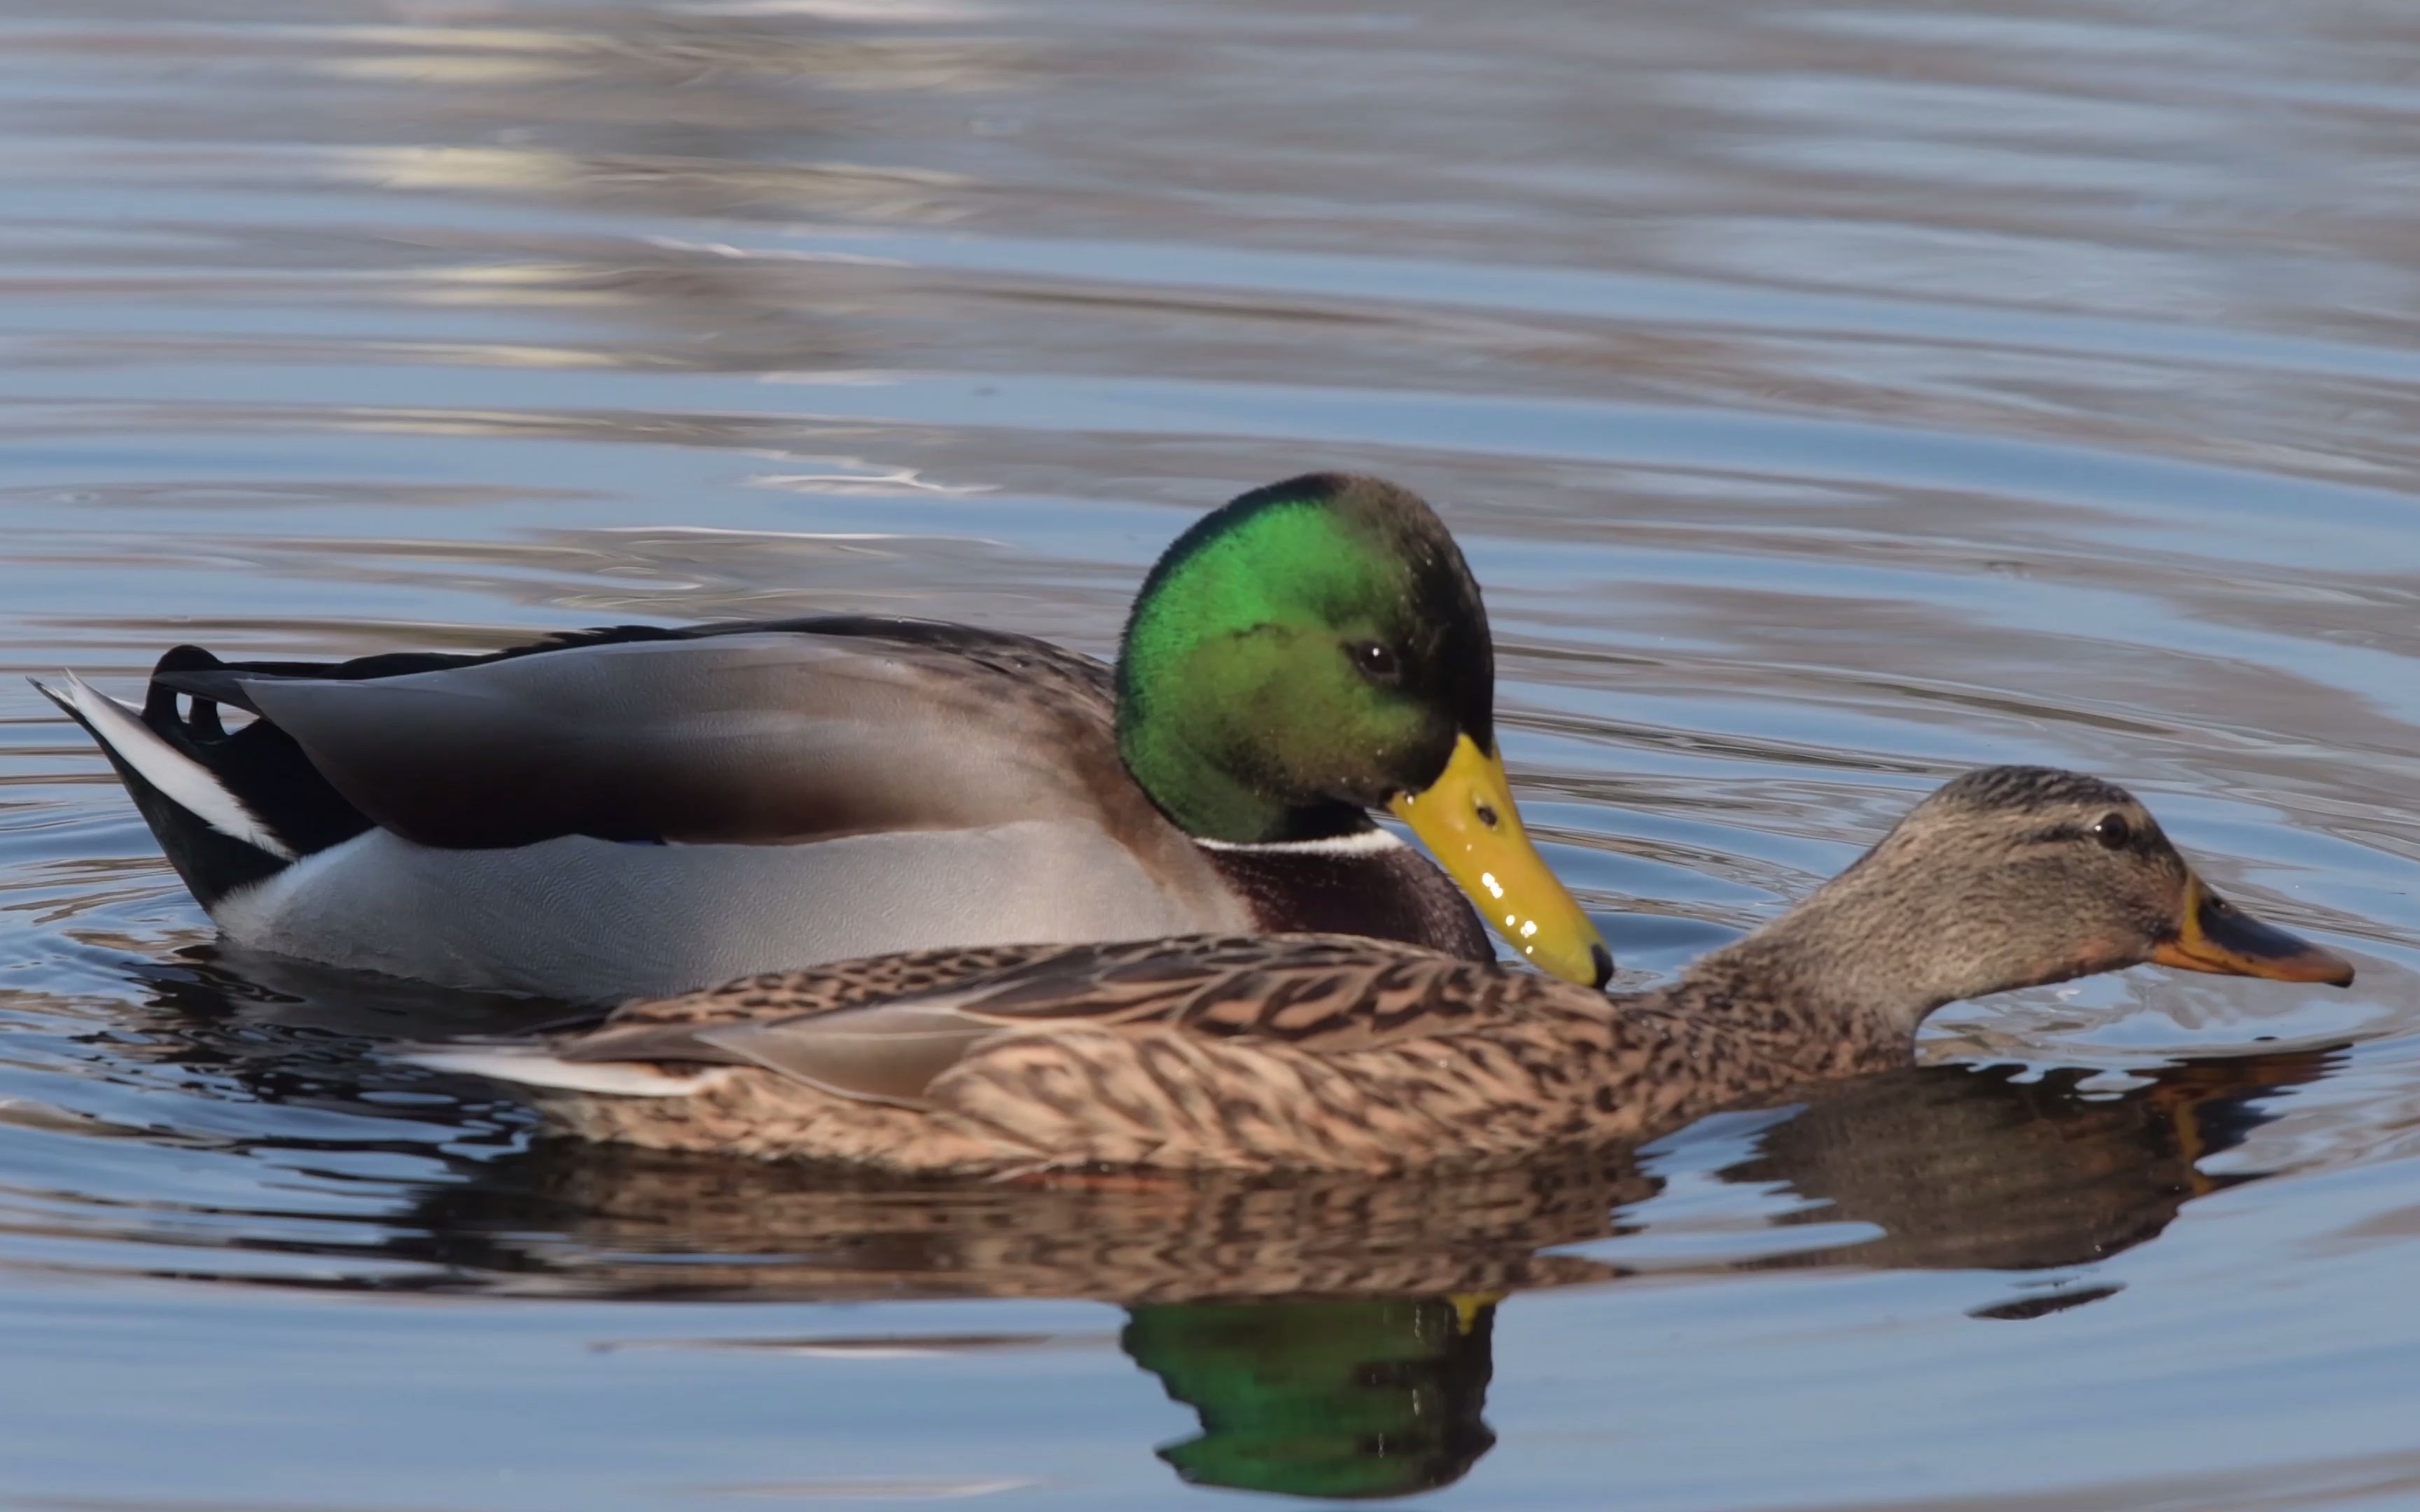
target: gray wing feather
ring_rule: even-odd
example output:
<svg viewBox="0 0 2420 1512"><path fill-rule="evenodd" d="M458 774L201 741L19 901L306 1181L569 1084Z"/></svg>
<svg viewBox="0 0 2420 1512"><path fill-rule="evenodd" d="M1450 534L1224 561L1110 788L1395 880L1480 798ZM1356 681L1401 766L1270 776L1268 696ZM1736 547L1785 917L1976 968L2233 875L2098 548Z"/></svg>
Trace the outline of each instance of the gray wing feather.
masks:
<svg viewBox="0 0 2420 1512"><path fill-rule="evenodd" d="M797 841L899 829L961 827L1022 819L1099 816L1103 784L1125 784L1106 702L1096 697L1033 695L1016 676L933 648L798 632L597 645L460 668L372 679L242 677L212 694L254 708L290 733L340 793L380 826L424 844L458 848L520 845L565 834L693 842Z"/></svg>
<svg viewBox="0 0 2420 1512"><path fill-rule="evenodd" d="M727 1025L696 1030L694 1039L733 1057L840 1096L920 1109L933 1106L925 1092L934 1079L961 1061L974 1045L1001 1032L1001 1027L947 1010L903 1004L762 1024Z"/></svg>

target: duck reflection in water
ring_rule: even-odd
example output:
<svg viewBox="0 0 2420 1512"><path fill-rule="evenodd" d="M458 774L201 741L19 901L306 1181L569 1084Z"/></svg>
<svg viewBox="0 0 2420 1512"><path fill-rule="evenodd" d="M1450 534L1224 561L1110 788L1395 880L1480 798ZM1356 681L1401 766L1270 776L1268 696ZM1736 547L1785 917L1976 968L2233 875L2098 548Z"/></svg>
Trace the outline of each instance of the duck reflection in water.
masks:
<svg viewBox="0 0 2420 1512"><path fill-rule="evenodd" d="M1617 1151L1481 1173L1412 1175L1394 1179L1205 1177L1138 1187L1011 1188L975 1180L910 1182L830 1167L527 1137L527 1113L502 1098L455 1119L448 1183L410 1185L379 1250L332 1252L363 1262L347 1285L603 1298L782 1301L967 1297L1084 1298L1126 1307L1125 1351L1200 1417L1200 1429L1156 1451L1187 1482L1326 1498L1404 1496L1458 1480L1495 1443L1483 1416L1498 1300L1522 1290L1621 1281L1622 1245L1591 1244L1654 1228L1658 1156ZM1757 1136L1754 1153L1719 1172L1722 1180L1786 1192L1775 1225L1863 1225L1872 1237L1711 1267L1841 1266L2013 1273L2010 1296L1976 1316L2021 1319L2110 1293L2090 1273L2029 1282L2153 1241L2190 1200L2260 1172L2211 1176L2199 1165L2267 1122L2266 1096L2326 1074L2330 1053L2298 1052L2184 1062L2117 1095L2080 1091L2081 1071L2027 1078L2008 1068L1909 1068L1827 1088ZM387 1038L420 1035L467 1010L442 997L425 1013L407 994L371 1005L333 979L277 977L203 952L152 975L150 1052L233 1080L270 1099L428 1126L427 1085L373 1052ZM296 1137L291 1159L321 1149Z"/></svg>
<svg viewBox="0 0 2420 1512"><path fill-rule="evenodd" d="M916 1296L1082 1297L1127 1306L1122 1347L1200 1418L1200 1431L1156 1451L1188 1483L1327 1498L1406 1496L1460 1479L1496 1442L1483 1418L1497 1305L1520 1290L1620 1281L1624 1266L1586 1253L1588 1242L1638 1231L1660 1184L1649 1161L1631 1153L1455 1179L1189 1181L1142 1190L902 1187L830 1171L550 1140L487 1168L473 1184L434 1193L414 1224L436 1259L505 1284L597 1294L811 1299ZM1776 1222L1860 1223L1878 1231L1870 1241L1739 1262L2041 1273L2091 1264L2155 1238L2194 1197L2249 1176L2210 1177L2196 1165L2264 1123L2263 1096L2324 1073L2328 1056L2302 1053L2181 1064L2120 1096L2083 1095L2075 1071L2022 1080L2010 1069L1913 1069L1838 1089L1761 1134L1758 1154L1722 1173L1738 1183L1778 1183L1807 1201ZM2018 1289L1977 1317L2023 1319L2114 1292L2069 1278L2036 1291Z"/></svg>

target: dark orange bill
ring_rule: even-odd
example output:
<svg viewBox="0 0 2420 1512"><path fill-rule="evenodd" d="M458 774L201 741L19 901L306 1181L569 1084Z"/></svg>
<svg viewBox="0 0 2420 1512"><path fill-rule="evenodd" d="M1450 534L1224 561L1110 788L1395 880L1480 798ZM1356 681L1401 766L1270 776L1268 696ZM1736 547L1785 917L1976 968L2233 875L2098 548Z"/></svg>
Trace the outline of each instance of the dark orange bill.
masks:
<svg viewBox="0 0 2420 1512"><path fill-rule="evenodd" d="M2351 963L2288 932L2261 921L2219 897L2196 877L2189 875L2178 933L2153 949L2151 959L2158 964L2185 970L2347 986L2355 979Z"/></svg>

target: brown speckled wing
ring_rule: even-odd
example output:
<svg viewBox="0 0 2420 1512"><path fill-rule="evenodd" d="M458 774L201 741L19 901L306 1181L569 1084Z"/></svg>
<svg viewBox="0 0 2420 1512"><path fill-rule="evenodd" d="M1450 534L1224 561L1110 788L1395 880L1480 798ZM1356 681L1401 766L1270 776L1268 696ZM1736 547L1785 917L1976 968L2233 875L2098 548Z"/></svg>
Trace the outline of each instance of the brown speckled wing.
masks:
<svg viewBox="0 0 2420 1512"><path fill-rule="evenodd" d="M1199 936L1046 950L1022 963L928 991L918 1003L945 997L952 1011L1001 1030L1155 1029L1204 1037L1277 1041L1317 1053L1336 1053L1496 1016L1529 977L1411 947L1351 936L1282 935L1275 936ZM878 1006L859 1011L855 1017L884 1012Z"/></svg>
<svg viewBox="0 0 2420 1512"><path fill-rule="evenodd" d="M739 979L714 988L665 998L633 1001L614 1011L598 1035L644 1026L705 1026L829 1012L991 980L1004 972L1067 950L1063 946L1003 946L972 948L945 948L872 957Z"/></svg>
<svg viewBox="0 0 2420 1512"><path fill-rule="evenodd" d="M1283 1046L1316 1058L1497 1020L1543 980L1401 946L1341 936L1192 937L1123 944L921 952L745 980L707 993L628 1006L599 1029L564 1046L566 1057L585 1060L695 1060L755 1065L838 1096L923 1107L931 1083L991 1042L1012 1035L1047 1057L1063 1046L1071 1060L1102 1036Z"/></svg>
<svg viewBox="0 0 2420 1512"><path fill-rule="evenodd" d="M626 1008L597 1033L556 1046L564 1059L708 1061L748 1069L710 1086L676 1119L644 1099L593 1099L587 1129L654 1145L862 1160L902 1170L970 1173L1053 1165L1379 1171L1527 1159L1544 1150L1649 1138L1721 1106L1766 1104L1807 1085L1905 1061L1905 1037L1820 1031L1801 1005L1764 998L1737 981L1611 999L1556 979L1357 937L1202 935L1114 945L928 951L752 979L712 992Z"/></svg>

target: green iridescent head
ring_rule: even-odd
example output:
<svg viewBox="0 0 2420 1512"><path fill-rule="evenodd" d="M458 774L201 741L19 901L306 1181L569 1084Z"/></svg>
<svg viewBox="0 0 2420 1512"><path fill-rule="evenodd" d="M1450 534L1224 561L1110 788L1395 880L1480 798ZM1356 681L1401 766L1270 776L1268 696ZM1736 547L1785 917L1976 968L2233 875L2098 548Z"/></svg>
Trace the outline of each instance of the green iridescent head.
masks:
<svg viewBox="0 0 2420 1512"><path fill-rule="evenodd" d="M1366 810L1431 786L1446 767L1460 734L1492 750L1493 649L1478 589L1454 541L1428 505L1409 492L1376 479L1315 473L1247 493L1196 523L1163 556L1142 586L1126 629L1119 667L1119 744L1131 770L1164 810L1196 837L1244 843L1321 838L1367 827Z"/></svg>
<svg viewBox="0 0 2420 1512"><path fill-rule="evenodd" d="M1541 967L1575 980L1602 985L1613 962L1595 928L1537 855L1523 831L1495 744L1493 643L1477 585L1449 532L1419 497L1379 479L1314 473L1248 493L1204 517L1172 545L1143 583L1126 629L1118 670L1118 744L1128 769L1166 814L1198 840L1233 844L1273 844L1328 839L1370 828L1369 810L1386 808L1408 824L1498 933Z"/></svg>

